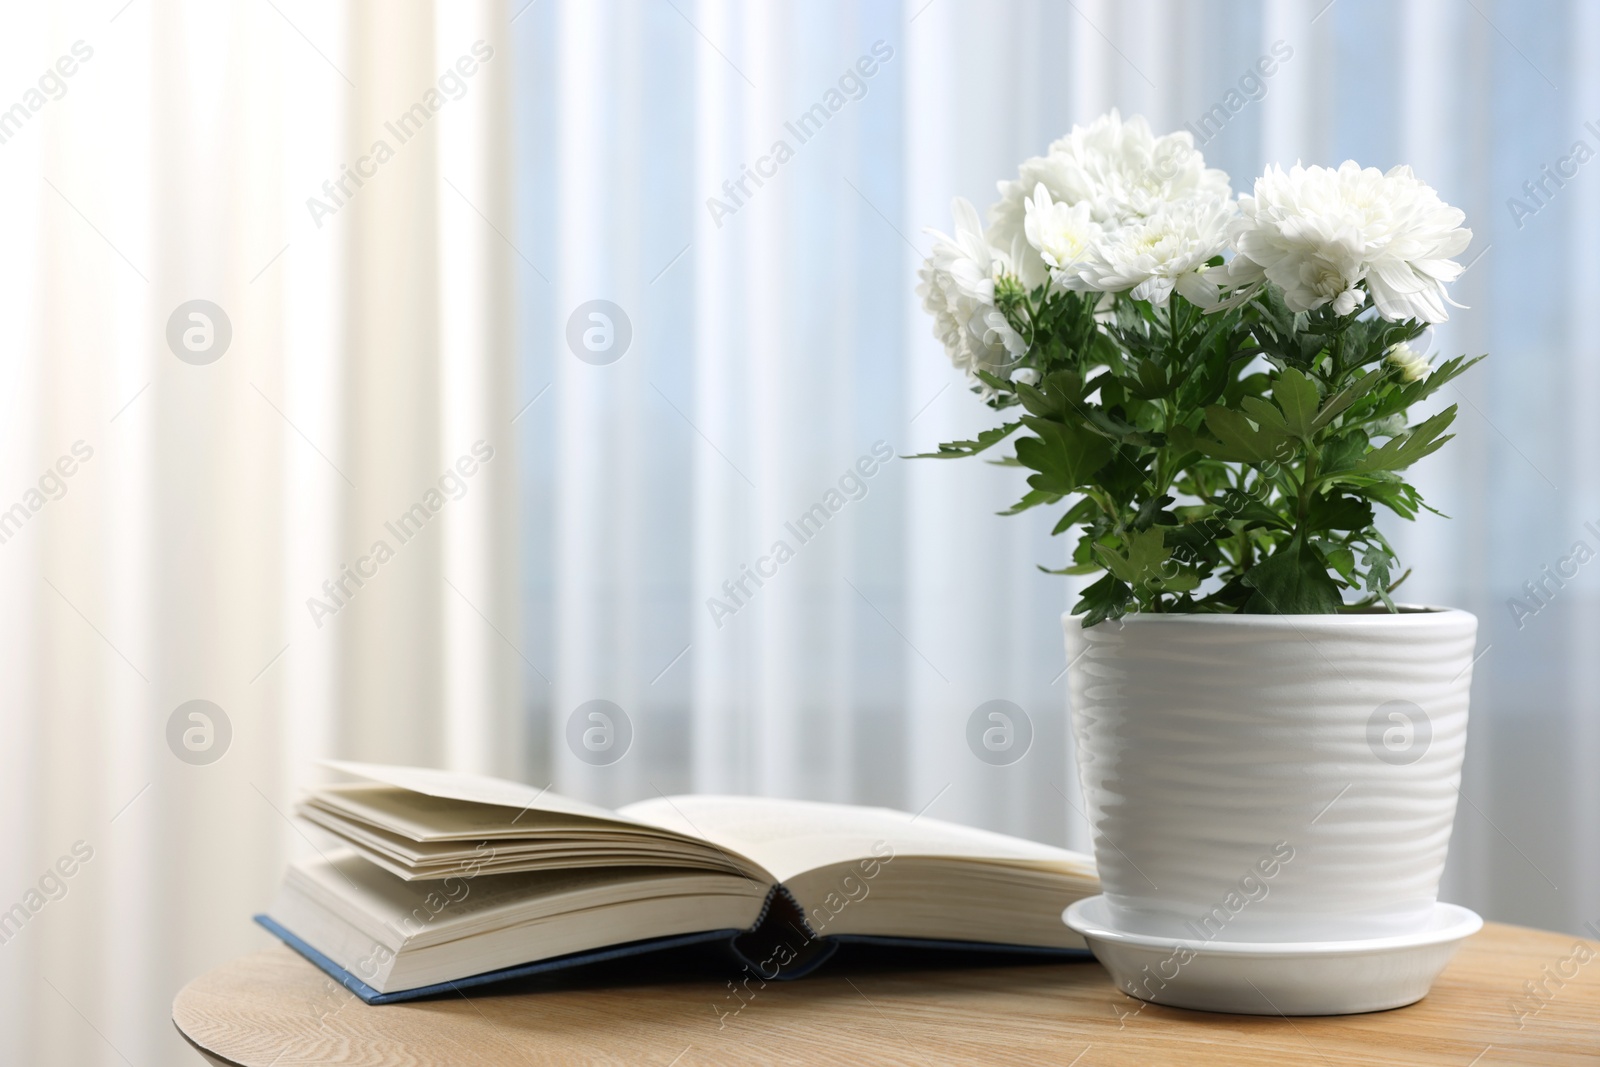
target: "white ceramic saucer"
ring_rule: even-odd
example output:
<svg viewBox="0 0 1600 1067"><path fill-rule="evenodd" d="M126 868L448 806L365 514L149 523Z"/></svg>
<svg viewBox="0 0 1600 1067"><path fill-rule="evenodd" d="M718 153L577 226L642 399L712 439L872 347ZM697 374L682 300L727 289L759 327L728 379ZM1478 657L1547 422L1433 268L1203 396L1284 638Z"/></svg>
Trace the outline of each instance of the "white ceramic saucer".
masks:
<svg viewBox="0 0 1600 1067"><path fill-rule="evenodd" d="M1424 997L1463 939L1480 930L1484 921L1468 908L1438 902L1427 925L1415 934L1377 939L1327 942L1263 943L1188 940L1122 932L1112 927L1103 896L1096 895L1072 903L1063 914L1064 923L1085 937L1093 954L1110 972L1119 989L1134 997L1163 1005L1219 1012L1264 1015L1330 1015L1378 1011L1408 1005Z"/></svg>

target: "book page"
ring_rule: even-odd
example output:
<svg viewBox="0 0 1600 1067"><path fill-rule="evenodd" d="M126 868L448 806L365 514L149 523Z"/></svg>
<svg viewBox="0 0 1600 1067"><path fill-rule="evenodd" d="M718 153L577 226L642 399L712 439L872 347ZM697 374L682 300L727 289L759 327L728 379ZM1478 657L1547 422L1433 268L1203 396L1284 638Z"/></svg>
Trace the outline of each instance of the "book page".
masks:
<svg viewBox="0 0 1600 1067"><path fill-rule="evenodd" d="M404 880L444 878L462 865L495 873L554 868L569 860L572 867L638 865L736 871L770 884L771 876L754 861L700 838L535 787L478 775L423 768L326 761L329 768L364 780L313 787L296 809L299 816L361 851L365 858Z"/></svg>
<svg viewBox="0 0 1600 1067"><path fill-rule="evenodd" d="M676 796L643 801L620 809L627 816L701 838L757 861L781 883L811 869L866 859L883 859L885 845L895 857L922 856L1006 865L1093 876L1092 859L1081 854L993 832L952 824L889 809L759 797L705 796Z"/></svg>
<svg viewBox="0 0 1600 1067"><path fill-rule="evenodd" d="M474 774L427 768L362 763L347 761L325 760L321 764L345 774L433 797L475 804L493 805L518 811L535 811L624 823L634 821L618 812L560 795L548 790L521 783Z"/></svg>
<svg viewBox="0 0 1600 1067"><path fill-rule="evenodd" d="M617 902L687 895L736 895L761 903L768 887L736 875L642 868L564 869L522 874L453 878L444 883L408 883L391 877L351 852L339 852L291 864L285 884L395 950L409 943L440 943L474 930L494 929L538 918L585 911ZM636 936L650 936L648 929Z"/></svg>
<svg viewBox="0 0 1600 1067"><path fill-rule="evenodd" d="M319 786L303 803L301 807L313 807L389 831L414 841L468 841L497 837L522 837L552 835L639 839L664 837L660 828L641 824L600 808L602 816L574 815L540 806L520 808L436 796L372 781ZM535 801L539 806L554 795L547 792ZM567 798L556 796L556 802L567 802Z"/></svg>

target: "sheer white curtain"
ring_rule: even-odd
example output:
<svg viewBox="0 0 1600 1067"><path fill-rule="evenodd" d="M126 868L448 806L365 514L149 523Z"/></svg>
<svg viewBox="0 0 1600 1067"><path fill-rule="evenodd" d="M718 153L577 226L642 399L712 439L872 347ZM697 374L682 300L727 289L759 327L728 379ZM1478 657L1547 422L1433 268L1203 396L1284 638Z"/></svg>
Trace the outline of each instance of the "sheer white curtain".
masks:
<svg viewBox="0 0 1600 1067"><path fill-rule="evenodd" d="M1038 524L1006 522L991 514L1010 503L1011 480L981 467L919 466L898 457L981 423L928 345L911 290L912 249L927 246L910 212L942 222L951 190L984 182L968 141L998 158L1021 146L1003 127L959 129L930 100L960 90L948 70L977 62L996 76L1009 65L999 25L983 55L962 55L951 24L886 5L537 4L513 24L519 55L519 244L530 260L522 278L521 444L528 648L527 695L544 744L532 754L560 788L614 802L683 789L764 792L894 804L1061 839L1073 786L1064 761L1059 616L1068 596L1059 582L1035 580L1031 564L1057 558ZM965 742L968 715L996 698L1022 706L1032 727L1031 752L1012 767L987 766ZM582 358L569 345L572 314L594 299L618 304L632 327L630 348L611 363ZM616 703L632 728L631 750L605 763L567 743L572 719L592 699Z"/></svg>
<svg viewBox="0 0 1600 1067"><path fill-rule="evenodd" d="M1209 159L1245 184L1270 161L1409 163L1467 213L1476 234L1457 299L1473 307L1436 332L1436 349L1494 355L1444 401L1460 403L1459 441L1419 470L1428 498L1449 515L1392 530L1416 571L1410 597L1474 609L1483 621L1471 747L1446 894L1499 919L1577 930L1600 901L1600 870L1586 821L1599 809L1594 659L1600 577L1585 569L1519 631L1507 601L1565 554L1600 512L1593 456L1596 357L1583 322L1593 275L1597 185L1586 169L1518 225L1505 201L1584 138L1596 150L1593 6L1553 3L1530 21L1513 4L1359 0L1217 4L1138 2L701 3L537 3L512 23L520 63L516 110L521 388L522 509L532 773L565 789L615 803L674 789L745 790L889 804L1075 845L1085 841L1066 735L1059 614L1073 600L1070 585L1034 570L1064 558L1047 516L996 517L1020 492L1018 472L971 463L890 460L804 544L787 531L876 440L907 454L991 424L942 358L912 292L927 225L948 228L951 195L988 203L996 180L1070 127L1115 106L1168 130L1192 124ZM980 760L966 738L972 713L991 699L1019 705L1032 725L1032 749L1010 766ZM598 298L620 305L633 327L628 351L604 364L578 358L567 341L572 312ZM619 705L631 725L631 749L608 763L568 743L573 714L596 698ZM879 42L893 53L859 83L839 79ZM819 130L799 120L841 88ZM785 539L794 558L763 565Z"/></svg>
<svg viewBox="0 0 1600 1067"><path fill-rule="evenodd" d="M502 148L514 62L496 3L379 5L121 0L91 4L6 6L0 43L10 121L0 123L0 184L5 188L0 297L0 509L22 508L0 526L0 703L7 739L0 749L0 909L23 908L0 927L0 1063L189 1063L168 1019L171 995L191 976L268 941L247 920L269 902L287 856L309 846L283 817L311 759L332 754L518 773L513 448L510 435L510 246L509 165ZM220 356L169 347L169 317L193 300L210 301L214 343L225 315L232 337ZM210 764L169 736L169 717L188 700L209 700L213 750L226 752ZM404 542L386 527L421 502L427 521ZM481 441L494 455L463 476L455 465ZM362 164L384 139L393 157ZM380 566L371 559L378 540L393 549Z"/></svg>

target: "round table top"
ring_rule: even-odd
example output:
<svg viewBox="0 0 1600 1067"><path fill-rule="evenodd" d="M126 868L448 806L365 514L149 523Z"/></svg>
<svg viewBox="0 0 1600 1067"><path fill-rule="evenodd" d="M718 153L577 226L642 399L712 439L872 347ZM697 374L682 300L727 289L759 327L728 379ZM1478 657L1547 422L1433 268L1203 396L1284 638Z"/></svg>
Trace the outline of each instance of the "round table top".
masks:
<svg viewBox="0 0 1600 1067"><path fill-rule="evenodd" d="M1425 1000L1405 1008L1365 1015L1292 1019L1212 1014L1143 1004L1118 992L1096 962L966 967L918 967L914 956L836 963L800 981L755 985L736 998L721 971L704 964L641 972L639 962L408 1004L369 1007L282 945L238 959L195 979L177 995L172 1013L177 1027L212 1063L268 1067L306 1065L561 1064L595 1062L679 1067L741 1063L1052 1063L1077 1067L1161 1063L1250 1065L1291 1063L1477 1067L1600 1063L1600 945L1567 935L1491 923L1466 941Z"/></svg>

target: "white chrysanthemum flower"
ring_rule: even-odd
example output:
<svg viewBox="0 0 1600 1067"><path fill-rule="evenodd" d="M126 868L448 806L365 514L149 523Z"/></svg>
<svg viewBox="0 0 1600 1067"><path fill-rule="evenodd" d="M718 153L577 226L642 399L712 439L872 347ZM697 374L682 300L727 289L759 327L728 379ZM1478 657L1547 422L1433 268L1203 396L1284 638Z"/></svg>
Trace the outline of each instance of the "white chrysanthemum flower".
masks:
<svg viewBox="0 0 1600 1067"><path fill-rule="evenodd" d="M1063 202L1053 202L1046 187L1042 183L1036 186L1033 197L1025 202L1024 232L1028 245L1039 254L1045 264L1056 271L1070 268L1082 260L1102 234L1102 227L1091 219L1089 202L1083 201L1071 206Z"/></svg>
<svg viewBox="0 0 1600 1067"><path fill-rule="evenodd" d="M989 244L975 208L962 197L951 202L956 224L954 237L930 230L935 238L934 250L917 274L921 280L917 292L934 320L934 335L942 342L953 363L971 377L979 368L1004 377L1026 352L1026 343L994 304L995 282L1010 270L1009 257Z"/></svg>
<svg viewBox="0 0 1600 1067"><path fill-rule="evenodd" d="M1296 165L1287 172L1274 165L1256 182L1254 194L1239 199L1240 215L1232 232L1236 254L1223 275L1232 287L1248 286L1266 279L1282 289L1287 307L1302 312L1331 303L1336 314L1346 314L1360 307L1369 295L1384 319L1438 322L1447 319L1445 285L1460 275L1462 267L1451 258L1466 249L1472 232L1460 226L1465 214L1443 202L1432 188L1414 177L1409 167L1398 166L1385 173L1347 161L1337 169Z"/></svg>
<svg viewBox="0 0 1600 1067"><path fill-rule="evenodd" d="M1177 201L1209 201L1232 197L1226 173L1206 168L1202 154L1194 148L1192 136L1186 130L1155 137L1144 118L1136 115L1124 122L1116 109L1085 127L1078 126L1050 146L1045 156L1029 159L1020 166L1018 180L998 182L1000 199L990 210L991 238L997 246L1009 249L1024 231L1028 201L1042 183L1053 201L1073 206L1088 203L1092 220L1109 229L1155 213L1164 204ZM1049 267L1032 245L1023 248L1014 266L1029 290L1045 281Z"/></svg>
<svg viewBox="0 0 1600 1067"><path fill-rule="evenodd" d="M1131 296L1164 308L1174 291L1198 306L1209 307L1218 300L1218 286L1207 270L1207 261L1223 252L1228 243L1228 228L1237 208L1231 198L1208 201L1176 202L1164 205L1148 217L1134 220L1099 239L1075 267L1055 274L1064 286L1081 291L1116 292L1131 290Z"/></svg>
<svg viewBox="0 0 1600 1067"><path fill-rule="evenodd" d="M1428 357L1412 349L1408 344L1401 342L1390 347L1385 356L1386 361L1395 368L1402 381L1409 383L1418 381L1427 376L1431 369Z"/></svg>

